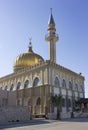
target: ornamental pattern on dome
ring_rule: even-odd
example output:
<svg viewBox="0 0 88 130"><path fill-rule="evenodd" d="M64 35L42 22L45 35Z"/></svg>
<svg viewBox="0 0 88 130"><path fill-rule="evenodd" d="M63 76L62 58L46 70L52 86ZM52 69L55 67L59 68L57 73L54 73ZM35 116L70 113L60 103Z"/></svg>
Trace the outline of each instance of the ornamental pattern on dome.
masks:
<svg viewBox="0 0 88 130"><path fill-rule="evenodd" d="M41 62L45 60L39 55L33 52L32 47L32 45L30 41L29 46L27 52L26 52L22 54L18 55L14 62L14 67L13 65L14 72L18 72L17 71L25 68L28 67L32 66Z"/></svg>

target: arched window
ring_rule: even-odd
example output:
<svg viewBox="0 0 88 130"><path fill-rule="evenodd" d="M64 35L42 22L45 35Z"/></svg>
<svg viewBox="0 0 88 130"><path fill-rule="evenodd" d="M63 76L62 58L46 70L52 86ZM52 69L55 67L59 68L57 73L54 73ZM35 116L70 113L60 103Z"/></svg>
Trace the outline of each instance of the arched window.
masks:
<svg viewBox="0 0 88 130"><path fill-rule="evenodd" d="M39 85L39 78L37 76L34 80L33 85L34 87Z"/></svg>
<svg viewBox="0 0 88 130"><path fill-rule="evenodd" d="M59 80L58 77L56 77L54 83L56 87L60 86Z"/></svg>
<svg viewBox="0 0 88 130"><path fill-rule="evenodd" d="M28 88L29 82L29 80L26 80L24 84L24 88Z"/></svg>
<svg viewBox="0 0 88 130"><path fill-rule="evenodd" d="M62 87L66 88L66 82L63 78L62 85Z"/></svg>
<svg viewBox="0 0 88 130"><path fill-rule="evenodd" d="M36 105L41 105L41 101L40 97L39 97L36 102Z"/></svg>
<svg viewBox="0 0 88 130"><path fill-rule="evenodd" d="M83 86L81 84L80 89L80 91L83 92Z"/></svg>
<svg viewBox="0 0 88 130"><path fill-rule="evenodd" d="M79 85L75 84L75 91L78 91L78 86Z"/></svg>
<svg viewBox="0 0 88 130"><path fill-rule="evenodd" d="M66 102L65 98L62 98L62 107L65 107L66 106Z"/></svg>
<svg viewBox="0 0 88 130"><path fill-rule="evenodd" d="M69 83L69 89L72 90L72 84L70 80Z"/></svg>
<svg viewBox="0 0 88 130"><path fill-rule="evenodd" d="M69 97L68 102L68 107L71 107L71 99Z"/></svg>
<svg viewBox="0 0 88 130"><path fill-rule="evenodd" d="M12 84L10 88L10 91L13 91L14 85Z"/></svg>
<svg viewBox="0 0 88 130"><path fill-rule="evenodd" d="M7 84L5 87L5 90L9 89L8 88Z"/></svg>
<svg viewBox="0 0 88 130"><path fill-rule="evenodd" d="M18 82L17 86L17 90L19 90L21 86L21 82Z"/></svg>

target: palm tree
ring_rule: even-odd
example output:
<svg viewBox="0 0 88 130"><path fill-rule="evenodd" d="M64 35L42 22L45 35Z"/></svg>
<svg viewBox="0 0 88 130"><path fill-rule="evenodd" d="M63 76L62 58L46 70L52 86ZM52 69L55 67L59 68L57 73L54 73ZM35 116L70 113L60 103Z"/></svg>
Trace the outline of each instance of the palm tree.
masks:
<svg viewBox="0 0 88 130"><path fill-rule="evenodd" d="M62 101L62 97L59 93L59 95L54 95L56 96L52 95L51 97L51 101L53 105L57 107L57 119L60 119L60 114Z"/></svg>

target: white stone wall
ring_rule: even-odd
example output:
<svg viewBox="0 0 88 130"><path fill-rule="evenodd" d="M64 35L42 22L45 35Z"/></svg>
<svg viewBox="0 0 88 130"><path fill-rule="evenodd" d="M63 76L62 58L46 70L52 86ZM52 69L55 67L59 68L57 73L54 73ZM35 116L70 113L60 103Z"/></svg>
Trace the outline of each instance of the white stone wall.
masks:
<svg viewBox="0 0 88 130"><path fill-rule="evenodd" d="M7 94L8 96L7 91L0 90L0 106L4 105L3 102L3 98L6 99L7 99Z"/></svg>
<svg viewBox="0 0 88 130"><path fill-rule="evenodd" d="M8 95L8 105L11 106L16 106L16 90L15 92L11 91L13 92L10 91Z"/></svg>
<svg viewBox="0 0 88 130"><path fill-rule="evenodd" d="M60 115L61 119L70 118L71 118L71 112L67 112L65 113L60 113Z"/></svg>
<svg viewBox="0 0 88 130"><path fill-rule="evenodd" d="M5 122L3 123L8 122L13 122L22 121L26 121L30 120L30 115L29 111L27 107L0 107L0 123Z"/></svg>
<svg viewBox="0 0 88 130"><path fill-rule="evenodd" d="M62 107L62 113L66 113L66 106L64 107Z"/></svg>
<svg viewBox="0 0 88 130"><path fill-rule="evenodd" d="M4 90L0 90L0 106L16 106L16 91L14 92ZM5 100L7 100L7 104L6 101Z"/></svg>
<svg viewBox="0 0 88 130"><path fill-rule="evenodd" d="M59 88L55 88L54 86L54 95L59 95L60 91L59 93Z"/></svg>

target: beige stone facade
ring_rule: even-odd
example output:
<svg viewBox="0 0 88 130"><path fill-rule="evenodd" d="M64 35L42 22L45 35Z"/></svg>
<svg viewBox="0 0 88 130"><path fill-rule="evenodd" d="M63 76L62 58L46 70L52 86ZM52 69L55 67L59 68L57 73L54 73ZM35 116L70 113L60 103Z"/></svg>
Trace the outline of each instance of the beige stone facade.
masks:
<svg viewBox="0 0 88 130"><path fill-rule="evenodd" d="M0 79L0 88L1 86L4 91L6 88L8 93L9 91L9 98L7 98L8 100L9 105L14 105L13 102L14 102L16 106L27 106L29 107L32 114L33 115L45 115L46 113L46 107L47 109L47 113L50 113L55 112L55 106L53 110L52 110L50 102L50 98L51 94L57 95L61 94L62 96L62 101L61 112L64 113L73 111L74 106L75 104L73 103L79 99L84 97L84 77L63 67L49 61L45 61L45 62L39 64L31 67L25 70L22 70L7 76ZM29 80L28 85L27 83L25 87L25 83ZM20 84L19 87L20 88L17 88L18 84ZM14 93L14 97L13 94L11 97L11 93ZM5 95L4 98L6 98ZM13 89L12 87L13 85Z"/></svg>

